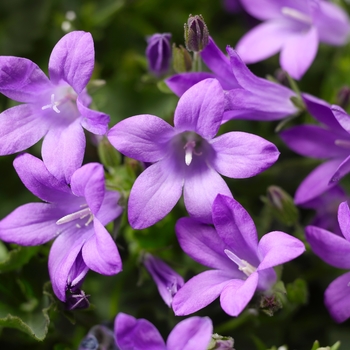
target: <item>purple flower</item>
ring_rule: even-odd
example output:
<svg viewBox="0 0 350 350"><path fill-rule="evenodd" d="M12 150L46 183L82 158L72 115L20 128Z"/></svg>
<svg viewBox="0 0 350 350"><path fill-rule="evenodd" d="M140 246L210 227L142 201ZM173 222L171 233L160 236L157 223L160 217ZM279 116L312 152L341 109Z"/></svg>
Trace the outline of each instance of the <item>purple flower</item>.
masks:
<svg viewBox="0 0 350 350"><path fill-rule="evenodd" d="M223 6L226 11L232 13L237 13L241 11L242 9L242 7L240 3L240 0L223 0Z"/></svg>
<svg viewBox="0 0 350 350"><path fill-rule="evenodd" d="M148 62L149 70L157 76L159 76L167 72L169 68L172 55L171 44L170 46L171 34L169 33L165 33L161 34L157 33L152 35L147 38L147 42L146 55Z"/></svg>
<svg viewBox="0 0 350 350"><path fill-rule="evenodd" d="M228 46L226 47L229 57L226 57L216 45L211 37L209 43L200 54L204 62L213 73L202 72L178 74L166 79L166 83L171 90L176 94L180 96L192 86L202 80L212 77L218 79L222 87L225 91L226 102L225 111L223 118L223 122L232 119L237 119L260 120L267 121L281 119L289 115L295 114L299 111L292 102L290 97L296 97L296 94L291 90L279 84L255 76L247 67L243 62L235 50Z"/></svg>
<svg viewBox="0 0 350 350"><path fill-rule="evenodd" d="M123 209L118 205L119 193L105 190L103 165L96 163L89 163L75 171L72 176L70 186L63 181L59 181L47 170L42 161L28 154L22 154L15 159L14 166L24 185L35 195L46 203L31 203L20 206L11 213L0 222L0 238L5 241L26 246L30 246L43 244L55 238L49 257L49 270L54 292L60 300L66 301L66 292L78 288L89 269L105 275L112 275L121 271L122 265L116 245L104 226L119 216Z"/></svg>
<svg viewBox="0 0 350 350"><path fill-rule="evenodd" d="M251 0L241 0L241 4L249 14L265 22L254 28L239 40L236 49L245 63L254 63L267 58L281 51L280 58L280 66L296 79L300 79L312 63L316 55L319 42L335 45L344 45L348 38L350 27L347 13L336 5L324 0L263 0L259 1Z"/></svg>
<svg viewBox="0 0 350 350"><path fill-rule="evenodd" d="M315 254L327 263L335 267L343 269L350 269L350 210L346 201L339 205L338 214L338 220L342 235L340 236L326 230L313 226L306 226L306 238ZM350 272L347 272L333 281L328 287L325 292L324 299L325 304L329 312L336 322L343 322L350 317L350 295L349 290Z"/></svg>
<svg viewBox="0 0 350 350"><path fill-rule="evenodd" d="M153 256L147 253L143 259L143 263L148 271L152 277L157 286L159 292L162 298L166 304L170 307L172 302L173 297L179 289L183 286L184 282L183 278L160 259Z"/></svg>
<svg viewBox="0 0 350 350"><path fill-rule="evenodd" d="M277 231L271 232L263 236L259 243L255 226L247 211L235 200L226 196L218 195L213 203L213 216L214 228L199 222L192 218L181 218L176 225L176 233L181 247L189 256L201 264L213 268L192 278L178 291L173 300L172 306L176 315L187 315L195 312L203 308L220 296L221 306L226 313L232 316L238 316L252 298L256 290L263 291L268 291L276 281L276 276L273 267L292 260L304 252L305 248L301 241L285 233Z"/></svg>
<svg viewBox="0 0 350 350"><path fill-rule="evenodd" d="M116 316L114 328L116 343L120 350L206 350L210 342L213 329L211 320L207 317L194 317L188 318L178 323L174 328L169 335L166 344L154 325L145 319L136 319L128 314L120 313Z"/></svg>
<svg viewBox="0 0 350 350"><path fill-rule="evenodd" d="M0 56L0 92L9 98L24 103L4 111L0 116L0 155L8 155L24 150L33 145L45 136L42 147L42 156L48 170L58 179L64 179L68 184L74 171L80 167L83 159L86 141L83 128L95 134L101 135L106 133L110 117L102 113L88 109L91 99L86 92L86 86L92 74L94 63L94 49L93 40L90 33L75 31L64 36L55 46L50 56L49 65L50 80L36 64L29 60L24 58L8 56Z"/></svg>
<svg viewBox="0 0 350 350"><path fill-rule="evenodd" d="M350 172L350 140L348 120L349 116L339 106L332 106L321 100L310 95L303 94L303 98L309 112L313 116L324 125L320 126L314 124L297 126L284 131L280 135L284 142L295 152L304 156L326 160L309 174L300 185L295 194L295 204L302 204L311 200L319 196L332 187L345 175Z"/></svg>
<svg viewBox="0 0 350 350"><path fill-rule="evenodd" d="M231 196L229 188L218 173L231 178L246 178L256 175L270 166L277 160L279 153L273 144L255 135L242 132L230 132L215 138L221 123L224 110L224 92L216 79L207 79L197 84L190 89L180 98L175 113L173 127L160 118L152 115L140 115L129 118L120 122L110 130L108 137L112 145L119 151L127 156L143 162L153 163L136 180L131 190L128 206L129 222L133 228L141 229L152 225L167 215L175 205L181 196L183 188L185 205L189 214L206 222L211 222L211 212L212 202L218 193Z"/></svg>

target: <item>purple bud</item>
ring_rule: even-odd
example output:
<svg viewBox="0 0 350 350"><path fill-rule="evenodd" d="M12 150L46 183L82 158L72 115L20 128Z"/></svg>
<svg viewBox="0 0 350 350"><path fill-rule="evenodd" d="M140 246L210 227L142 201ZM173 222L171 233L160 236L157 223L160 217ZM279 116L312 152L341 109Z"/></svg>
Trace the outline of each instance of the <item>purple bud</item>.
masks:
<svg viewBox="0 0 350 350"><path fill-rule="evenodd" d="M337 102L336 104L340 106L344 109L345 109L348 107L350 99L350 90L349 86L343 86L337 93L336 99L337 97Z"/></svg>
<svg viewBox="0 0 350 350"><path fill-rule="evenodd" d="M170 43L171 37L171 33L162 33L164 34L157 33L147 38L147 42L146 55L148 61L149 69L151 72L157 76L159 76L167 72L169 68L172 55L171 47Z"/></svg>
<svg viewBox="0 0 350 350"><path fill-rule="evenodd" d="M66 292L66 301L65 303L66 309L70 310L79 309L85 309L89 307L90 305L88 298L91 295L84 294L86 293L82 290L78 288L74 288L69 290Z"/></svg>
<svg viewBox="0 0 350 350"><path fill-rule="evenodd" d="M157 286L159 292L162 298L167 305L171 308L172 301L174 296L179 289L183 286L184 282L183 278L160 259L155 257L150 254L146 254L144 258L143 262L148 272L149 272Z"/></svg>
<svg viewBox="0 0 350 350"><path fill-rule="evenodd" d="M209 41L209 32L207 27L202 16L203 15L196 15L194 16L190 15L187 22L184 26L185 34L185 41L186 47L189 51L198 52L202 51L207 45Z"/></svg>
<svg viewBox="0 0 350 350"><path fill-rule="evenodd" d="M92 327L89 332L86 336L81 342L79 346L78 350L118 350L115 344L114 335L113 331L102 325L97 325Z"/></svg>

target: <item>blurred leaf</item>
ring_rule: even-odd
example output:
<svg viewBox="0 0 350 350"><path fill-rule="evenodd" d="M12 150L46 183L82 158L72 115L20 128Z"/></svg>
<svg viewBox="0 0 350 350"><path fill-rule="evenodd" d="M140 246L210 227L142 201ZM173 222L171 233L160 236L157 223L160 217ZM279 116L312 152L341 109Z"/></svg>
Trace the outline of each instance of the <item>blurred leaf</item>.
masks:
<svg viewBox="0 0 350 350"><path fill-rule="evenodd" d="M37 253L40 248L40 247L37 246L33 247L25 247L19 246L9 252L8 253L5 258L0 261L0 273L2 273L14 270L19 268L28 263L31 258Z"/></svg>

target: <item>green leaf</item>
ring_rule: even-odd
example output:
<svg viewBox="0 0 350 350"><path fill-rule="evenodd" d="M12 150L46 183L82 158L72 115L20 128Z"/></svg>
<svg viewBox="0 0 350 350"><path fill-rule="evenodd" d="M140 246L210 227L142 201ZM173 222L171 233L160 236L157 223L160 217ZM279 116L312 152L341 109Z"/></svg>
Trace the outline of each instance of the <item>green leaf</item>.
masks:
<svg viewBox="0 0 350 350"><path fill-rule="evenodd" d="M0 273L2 273L14 270L19 268L28 263L31 258L35 255L40 248L41 247L27 247L17 246L16 248L7 253L7 255L3 258L5 259L0 260ZM0 256L3 257L3 253Z"/></svg>

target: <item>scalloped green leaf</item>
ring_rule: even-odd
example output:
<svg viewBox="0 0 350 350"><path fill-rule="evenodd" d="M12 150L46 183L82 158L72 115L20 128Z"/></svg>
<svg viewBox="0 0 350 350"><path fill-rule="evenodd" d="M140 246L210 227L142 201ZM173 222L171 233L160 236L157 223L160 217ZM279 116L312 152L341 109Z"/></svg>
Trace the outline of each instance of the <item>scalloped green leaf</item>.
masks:
<svg viewBox="0 0 350 350"><path fill-rule="evenodd" d="M35 255L40 248L41 247L34 246L36 247L27 247L17 246L16 248L8 252L4 259L0 260L0 273L2 273L14 270L19 268L28 263L31 258Z"/></svg>

